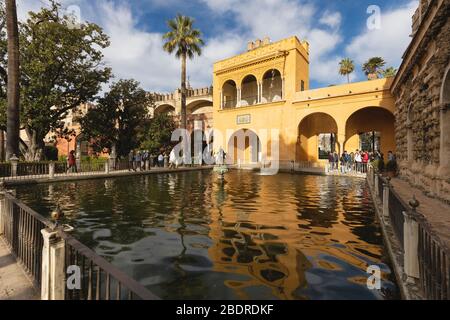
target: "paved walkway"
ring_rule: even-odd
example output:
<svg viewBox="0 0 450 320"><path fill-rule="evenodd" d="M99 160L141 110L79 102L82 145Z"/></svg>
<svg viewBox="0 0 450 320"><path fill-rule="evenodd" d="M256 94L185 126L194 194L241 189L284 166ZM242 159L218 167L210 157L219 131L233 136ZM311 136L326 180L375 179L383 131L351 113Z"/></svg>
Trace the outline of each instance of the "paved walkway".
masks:
<svg viewBox="0 0 450 320"><path fill-rule="evenodd" d="M10 253L4 241L0 235L0 300L38 300L39 296L22 269L17 263L14 257Z"/></svg>
<svg viewBox="0 0 450 320"><path fill-rule="evenodd" d="M450 248L450 206L441 201L425 196L422 191L409 185L410 184L398 178L392 179L391 183L394 189L401 198L408 204L414 195L420 204L417 210L421 215L425 217L432 230L436 233L441 241L445 244L447 248Z"/></svg>

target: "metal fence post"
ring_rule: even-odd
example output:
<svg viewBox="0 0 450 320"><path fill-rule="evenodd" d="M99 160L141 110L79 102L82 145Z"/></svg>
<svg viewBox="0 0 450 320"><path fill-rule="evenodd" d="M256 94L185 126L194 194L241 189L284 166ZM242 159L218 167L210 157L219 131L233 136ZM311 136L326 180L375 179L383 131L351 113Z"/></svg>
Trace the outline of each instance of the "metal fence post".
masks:
<svg viewBox="0 0 450 320"><path fill-rule="evenodd" d="M105 161L105 174L109 174L110 170L110 159L107 159L106 163Z"/></svg>
<svg viewBox="0 0 450 320"><path fill-rule="evenodd" d="M65 296L65 289L66 285L65 280L65 272L64 268L65 264L65 242L58 235L57 231L47 228L41 230L44 242L42 254L42 267L41 300L64 300Z"/></svg>
<svg viewBox="0 0 450 320"><path fill-rule="evenodd" d="M390 178L388 177L387 176L386 181L383 185L383 217L385 220L383 221L387 222L389 219L389 198L390 186L389 181L390 183Z"/></svg>
<svg viewBox="0 0 450 320"><path fill-rule="evenodd" d="M4 190L0 190L0 236L3 235L4 231L4 225L3 218L4 212L6 208L5 209L6 201L6 200L4 196Z"/></svg>
<svg viewBox="0 0 450 320"><path fill-rule="evenodd" d="M419 261L418 256L419 232L419 228L414 216L411 212L407 211L403 211L404 219L404 271L407 276L407 283L415 283L415 279L419 279L420 277ZM414 196L412 200L409 203L412 209L413 214L419 205L419 203Z"/></svg>
<svg viewBox="0 0 450 320"><path fill-rule="evenodd" d="M12 177L16 177L17 176L17 172L18 164L19 160L15 154L14 153L10 159L11 165L11 175Z"/></svg>

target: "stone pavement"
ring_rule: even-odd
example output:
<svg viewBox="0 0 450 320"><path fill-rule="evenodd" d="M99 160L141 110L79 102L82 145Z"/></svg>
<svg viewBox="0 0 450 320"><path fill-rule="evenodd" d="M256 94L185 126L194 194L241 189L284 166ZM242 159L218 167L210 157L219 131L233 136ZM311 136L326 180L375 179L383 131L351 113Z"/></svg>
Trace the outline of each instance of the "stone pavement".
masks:
<svg viewBox="0 0 450 320"><path fill-rule="evenodd" d="M22 268L17 263L14 257L10 253L4 241L0 235L0 300L38 300L39 296L32 284L25 274Z"/></svg>
<svg viewBox="0 0 450 320"><path fill-rule="evenodd" d="M420 204L417 210L427 221L429 225L439 238L442 243L446 245L447 248L450 248L450 206L441 201L434 199L423 194L423 192L416 188L410 186L409 183L398 178L392 179L391 183L394 189L401 198L408 204L414 195Z"/></svg>

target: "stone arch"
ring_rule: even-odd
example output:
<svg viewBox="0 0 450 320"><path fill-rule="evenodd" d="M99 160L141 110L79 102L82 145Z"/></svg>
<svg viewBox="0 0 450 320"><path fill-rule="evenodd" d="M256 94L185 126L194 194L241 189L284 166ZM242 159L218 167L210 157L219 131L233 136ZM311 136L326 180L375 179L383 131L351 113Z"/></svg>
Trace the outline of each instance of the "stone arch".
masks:
<svg viewBox="0 0 450 320"><path fill-rule="evenodd" d="M252 75L246 75L248 76L244 77L241 83L241 106L249 106L254 105L258 103L258 82L256 76Z"/></svg>
<svg viewBox="0 0 450 320"><path fill-rule="evenodd" d="M169 104L163 104L156 107L155 107L154 111L154 115L162 114L175 115L176 111L175 107Z"/></svg>
<svg viewBox="0 0 450 320"><path fill-rule="evenodd" d="M262 86L261 103L269 103L274 102L281 101L283 97L283 82L281 72L277 69L269 69L263 76L262 82Z"/></svg>
<svg viewBox="0 0 450 320"><path fill-rule="evenodd" d="M226 81L225 81L222 87L222 94L221 105L222 109L236 108L237 104L238 98L236 82L232 80L228 80Z"/></svg>
<svg viewBox="0 0 450 320"><path fill-rule="evenodd" d="M190 114L202 114L206 113L213 112L213 108L212 110L213 105L212 101L205 99L200 99L202 100L197 100L192 102L187 105L187 113Z"/></svg>
<svg viewBox="0 0 450 320"><path fill-rule="evenodd" d="M347 152L353 152L357 149L360 149L360 136L362 133L379 132L380 136L380 143L381 151L386 157L388 152L389 151L396 152L395 133L395 116L388 110L381 107L365 107L353 113L346 121L345 142L344 149L348 149Z"/></svg>
<svg viewBox="0 0 450 320"><path fill-rule="evenodd" d="M241 129L233 133L230 138L228 142L228 147L227 162L230 164L255 165L260 161L262 148L260 139L258 135L252 130L248 129Z"/></svg>
<svg viewBox="0 0 450 320"><path fill-rule="evenodd" d="M319 146L323 143L318 139L322 136L329 136L329 144L331 151L335 151L337 142L338 126L334 118L329 114L320 112L316 112L309 115L302 119L298 126L298 134L296 152L296 161L301 162L303 161L316 162L320 159L321 152L325 152L323 149L319 150Z"/></svg>
<svg viewBox="0 0 450 320"><path fill-rule="evenodd" d="M440 99L441 106L440 115L440 166L439 170L438 175L448 177L450 173L450 111L450 63L445 71L442 85Z"/></svg>

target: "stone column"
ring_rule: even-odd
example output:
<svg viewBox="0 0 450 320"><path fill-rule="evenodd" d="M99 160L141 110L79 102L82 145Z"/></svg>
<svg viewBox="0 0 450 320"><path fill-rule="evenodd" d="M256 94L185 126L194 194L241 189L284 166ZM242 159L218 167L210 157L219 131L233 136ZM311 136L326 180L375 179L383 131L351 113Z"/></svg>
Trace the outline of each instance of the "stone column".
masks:
<svg viewBox="0 0 450 320"><path fill-rule="evenodd" d="M55 164L54 162L50 162L49 165L49 177L50 179L54 179L55 171Z"/></svg>
<svg viewBox="0 0 450 320"><path fill-rule="evenodd" d="M413 197L409 204L412 208L412 212L403 212L404 218L404 271L407 276L407 283L415 283L416 279L420 279L420 273L418 255L419 231L418 224L415 219L414 214L416 212L416 208L419 206L419 202Z"/></svg>
<svg viewBox="0 0 450 320"><path fill-rule="evenodd" d="M257 84L257 104L261 103L262 101L262 89L263 91L262 85L259 81Z"/></svg>
<svg viewBox="0 0 450 320"><path fill-rule="evenodd" d="M41 300L64 300L66 283L65 280L65 242L58 236L57 232L47 228L42 230L41 231L44 242L42 254L42 267Z"/></svg>
<svg viewBox="0 0 450 320"><path fill-rule="evenodd" d="M241 107L241 88L240 86L237 90L237 100L236 107Z"/></svg>
<svg viewBox="0 0 450 320"><path fill-rule="evenodd" d="M16 177L17 175L17 170L19 159L14 153L10 159L11 165L11 175L12 177Z"/></svg>

